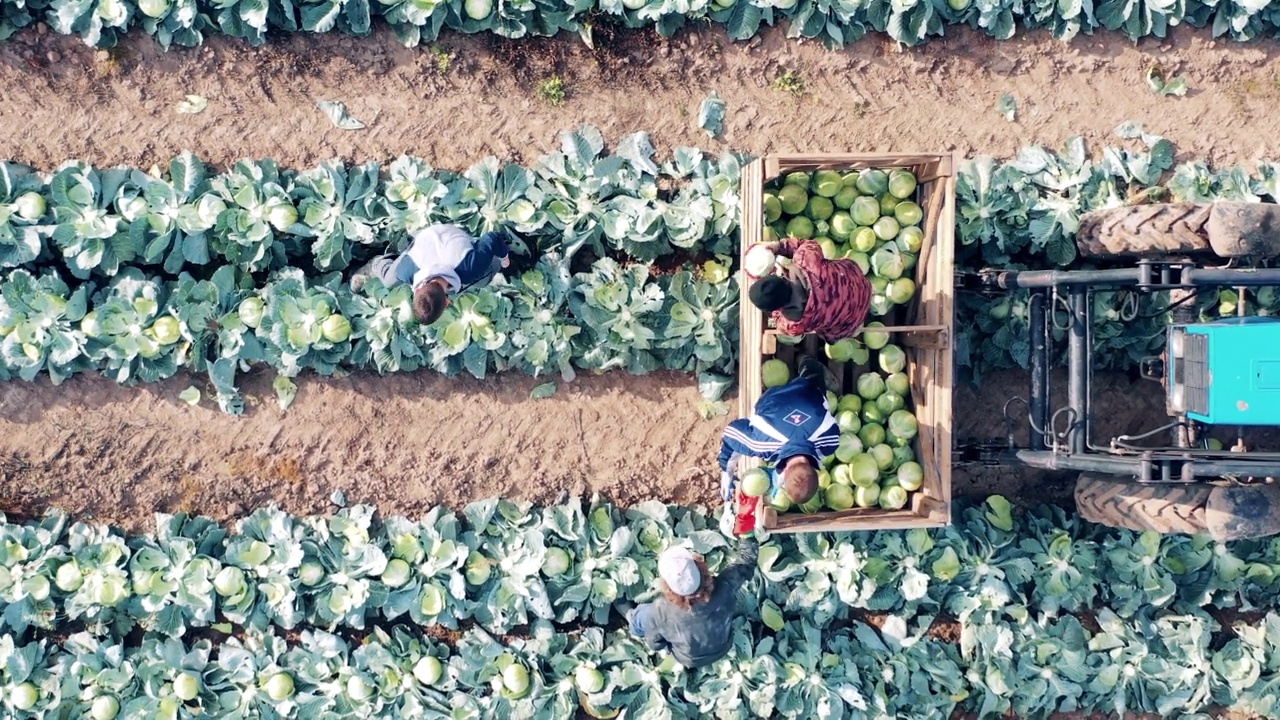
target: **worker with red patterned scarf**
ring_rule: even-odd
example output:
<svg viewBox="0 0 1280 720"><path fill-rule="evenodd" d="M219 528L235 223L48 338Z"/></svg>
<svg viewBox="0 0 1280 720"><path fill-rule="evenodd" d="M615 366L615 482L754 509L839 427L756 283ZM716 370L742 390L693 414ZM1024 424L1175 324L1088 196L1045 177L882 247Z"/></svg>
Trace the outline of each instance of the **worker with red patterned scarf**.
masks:
<svg viewBox="0 0 1280 720"><path fill-rule="evenodd" d="M779 256L791 258L792 262L782 275L771 274L756 281L749 290L750 301L763 311L772 314L777 330L784 334L796 336L812 333L831 343L849 337L865 322L869 310L872 293L871 285L858 265L851 259L826 260L819 244L812 240L791 238L765 245Z"/></svg>

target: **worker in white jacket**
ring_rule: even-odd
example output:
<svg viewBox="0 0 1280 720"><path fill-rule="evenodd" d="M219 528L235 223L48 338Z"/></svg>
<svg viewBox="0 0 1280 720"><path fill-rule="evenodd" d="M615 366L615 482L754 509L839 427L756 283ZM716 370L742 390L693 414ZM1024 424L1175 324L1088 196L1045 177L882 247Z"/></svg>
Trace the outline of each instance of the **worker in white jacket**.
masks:
<svg viewBox="0 0 1280 720"><path fill-rule="evenodd" d="M432 324L449 304L449 296L458 294L469 288L486 285L499 270L509 266L509 246L504 232L488 232L477 240L459 226L442 224L428 227L414 234L412 243L408 250L398 255L389 254L376 257L352 276L351 287L354 292L360 292L368 277L376 277L387 287L410 282L414 290L413 308L416 318L423 324Z"/></svg>

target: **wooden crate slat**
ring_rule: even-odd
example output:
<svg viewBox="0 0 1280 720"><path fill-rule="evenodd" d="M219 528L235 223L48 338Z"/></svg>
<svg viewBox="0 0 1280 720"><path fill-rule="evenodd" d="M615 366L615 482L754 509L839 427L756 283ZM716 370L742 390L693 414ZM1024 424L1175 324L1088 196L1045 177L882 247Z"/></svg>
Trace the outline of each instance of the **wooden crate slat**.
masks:
<svg viewBox="0 0 1280 720"><path fill-rule="evenodd" d="M947 192L947 180L931 183L932 192L925 213L924 241L917 261L919 270L917 274L919 286L928 285L930 267L929 263L934 247L938 242L939 217Z"/></svg>
<svg viewBox="0 0 1280 720"><path fill-rule="evenodd" d="M740 270L740 306L739 417L748 417L760 394L759 381L762 352L761 343L764 322L763 313L749 301L750 282ZM744 266L746 249L761 239L763 230L763 161L755 160L742 170L740 189L743 207L740 223L740 268Z"/></svg>
<svg viewBox="0 0 1280 720"><path fill-rule="evenodd" d="M902 333L899 344L904 347L949 349L951 345L951 338L950 331L944 328L938 331L921 331Z"/></svg>
<svg viewBox="0 0 1280 720"><path fill-rule="evenodd" d="M949 326L938 324L917 325L913 324L899 325L870 328L877 332L900 333L937 333L949 330ZM773 329L765 329L763 335L774 337L785 334ZM858 337L868 329L863 325L849 337Z"/></svg>
<svg viewBox="0 0 1280 720"><path fill-rule="evenodd" d="M939 430L938 445L938 456L942 482L941 493L946 503L940 514L941 521L950 524L953 432L951 422L953 415L954 369L954 354L948 349L938 357L938 395L934 412L936 416L946 418L946 422L936 423ZM947 181L948 188L941 219L940 233L942 241L939 248L939 266L954 268L956 212L955 192L957 179L953 174ZM954 317L954 272L945 273L947 292L938 296L938 311L940 316L952 322Z"/></svg>
<svg viewBox="0 0 1280 720"><path fill-rule="evenodd" d="M926 169L942 174L944 164L951 165L951 153L941 154L915 153L880 154L824 154L820 155L798 154L783 154L771 155L766 158L766 177L771 180L781 174L798 171L810 171L822 169L843 170L858 170L872 168L889 168L898 167L919 169L923 166L937 165L937 171L930 167Z"/></svg>

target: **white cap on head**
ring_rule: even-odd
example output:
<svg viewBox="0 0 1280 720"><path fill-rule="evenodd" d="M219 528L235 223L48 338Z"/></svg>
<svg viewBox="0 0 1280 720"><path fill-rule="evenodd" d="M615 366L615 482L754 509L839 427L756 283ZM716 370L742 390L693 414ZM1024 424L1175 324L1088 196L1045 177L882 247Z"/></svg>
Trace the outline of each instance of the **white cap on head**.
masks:
<svg viewBox="0 0 1280 720"><path fill-rule="evenodd" d="M702 581L701 574L693 556L688 549L681 547L672 547L664 551L658 558L658 568L660 577L671 591L680 596L688 596L694 594L700 588Z"/></svg>

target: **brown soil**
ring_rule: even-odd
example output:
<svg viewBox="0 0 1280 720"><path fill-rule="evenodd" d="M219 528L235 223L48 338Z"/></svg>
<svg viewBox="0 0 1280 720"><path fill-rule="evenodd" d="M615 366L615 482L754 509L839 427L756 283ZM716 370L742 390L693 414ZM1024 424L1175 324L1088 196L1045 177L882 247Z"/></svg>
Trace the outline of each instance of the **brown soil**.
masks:
<svg viewBox="0 0 1280 720"><path fill-rule="evenodd" d="M679 503L717 503L715 458L726 419L703 420L697 410L700 398L691 376L670 372L640 377L614 373L563 383L549 400L529 400L530 388L546 380L507 374L479 381L467 376L448 378L427 372L381 376L361 372L342 379L303 376L295 402L286 412L278 408L267 370L245 376L241 383L250 407L243 418L222 414L208 400L194 409L176 398L193 380L184 376L151 386L123 387L97 376L78 376L55 388L45 381L0 385L0 509L21 515L38 514L51 504L128 527L149 529L153 512L195 512L226 520L271 501L295 513L327 511L333 491L341 490L349 503L374 503L386 512L413 516L441 503L456 507L496 495L544 503L597 493L623 505L650 498ZM956 495L1003 494L1021 505L1071 502L1072 475L976 465L957 465L952 484ZM993 374L979 390L963 386L956 391L955 436L960 440L1004 438L998 407L1027 384L1025 374ZM1159 401L1158 386L1102 375L1100 382L1117 400L1101 432L1152 426ZM209 395L202 376L193 381Z"/></svg>
<svg viewBox="0 0 1280 720"><path fill-rule="evenodd" d="M194 409L176 398L192 380L183 378L131 389L95 376L76 377L56 389L46 383L9 383L0 388L0 508L31 515L52 504L126 526L148 529L152 512L189 511L227 520L271 501L294 513L326 512L332 492L341 490L349 503L375 503L384 511L414 516L441 502L456 508L467 502L497 495L551 504L567 494L588 496L597 491L624 505L656 496L677 503L710 503L718 497L714 455L724 422L704 421L698 413L699 391L687 375L665 373L642 377L613 374L579 379L545 400L529 400L530 389L544 380L510 374L485 380L420 373L380 376L362 373L344 379L300 378L298 397L286 413L278 409L267 373L255 373L242 383L252 406L243 418L223 414L208 402Z"/></svg>
<svg viewBox="0 0 1280 720"><path fill-rule="evenodd" d="M1121 121L1136 120L1173 141L1184 156L1223 164L1277 155L1280 120L1272 111L1280 92L1275 62L1280 49L1266 43L1236 44L1177 27L1168 41L1132 44L1114 32L1063 43L1039 32L999 43L960 27L921 49L901 51L881 38L868 38L839 53L788 38L780 28L738 44L716 31L686 31L669 40L650 32L620 32L597 22L594 52L575 37L505 39L446 35L434 47L449 58L446 69L430 48L404 49L386 29L366 38L296 33L255 49L238 40L214 36L201 48L163 51L147 36L133 33L116 49L101 52L70 38L29 29L0 45L0 156L51 168L70 158L151 166L186 148L217 164L247 157L272 157L289 167L334 158L386 161L403 153L420 155L439 167L464 168L488 154L527 161L558 145L557 132L586 122L598 125L610 141L636 129L651 132L660 151L680 144L749 152L946 150L1009 156L1030 141L1055 147L1074 134L1096 143L1117 141L1110 133ZM726 134L714 141L695 126L699 103L713 90L727 102ZM1168 75L1185 75L1191 89L1185 98L1156 97L1144 83L1145 70L1157 61ZM369 127L356 131L334 129L313 105L324 99L342 100ZM568 98L557 107L539 98L537 84L553 76L562 78ZM208 109L197 115L177 115L173 106L189 92L208 98ZM797 96L772 87L783 71L797 72L804 88ZM1019 109L1012 124L993 110L998 97L1012 93Z"/></svg>
<svg viewBox="0 0 1280 720"><path fill-rule="evenodd" d="M558 132L586 121L600 126L609 142L635 130L649 131L663 156L676 144L750 152L948 150L1009 156L1026 143L1058 144L1080 134L1098 148L1121 121L1134 120L1174 141L1184 158L1223 164L1280 156L1276 46L1232 44L1178 28L1169 41L1132 44L1112 33L1064 44L1039 33L1001 43L959 28L921 50L901 51L881 39L867 39L839 53L787 38L779 28L746 43L732 43L717 31L683 32L673 39L597 25L594 51L575 38L506 40L448 35L432 48L404 49L384 30L367 39L296 34L257 49L227 38L213 38L201 49L165 51L138 33L106 52L33 28L0 45L0 155L50 170L67 159L148 167L187 149L218 165L244 157L271 157L296 168L332 157L384 161L411 152L442 168L461 169L489 154L526 163L558 145ZM263 373L244 380L253 408L241 419L176 400L191 379L125 389L97 377L76 378L60 387L14 382L0 387L0 509L38 513L50 503L132 527L147 527L151 512L187 510L227 519L272 500L295 512L324 511L333 490L343 490L349 502L375 502L387 512L417 513L436 503L458 504L494 495L553 502L564 493L601 493L621 503L652 497L674 502L715 503L715 452L724 420L702 421L692 378L674 375L585 377L545 401L527 399L535 379L511 376L478 381L421 374L303 380L294 407L282 414ZM956 494L1002 493L1023 504L1070 499L1072 477L974 466L956 468ZM1005 436L999 410L1010 395L1025 394L1025 374L989 376L982 388L957 390L955 438L989 440ZM1158 386L1105 375L1102 424L1117 431L1152 428L1163 418ZM713 141L695 125L698 105L712 89L728 102L725 135ZM1185 74L1192 89L1186 98L1158 98L1144 84L1145 69L1157 60L1168 74ZM341 100L369 127L358 131L335 130L313 105L323 99ZM537 84L553 76L562 77L568 98L557 107L538 97ZM199 115L177 115L173 105L189 92L209 98L209 108ZM795 96L772 87L783 71L798 72L805 89ZM1017 121L1009 123L992 108L1004 91L1017 99Z"/></svg>

